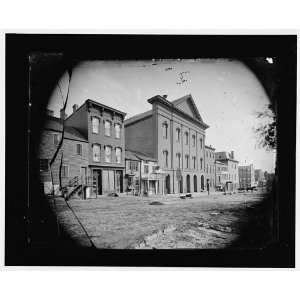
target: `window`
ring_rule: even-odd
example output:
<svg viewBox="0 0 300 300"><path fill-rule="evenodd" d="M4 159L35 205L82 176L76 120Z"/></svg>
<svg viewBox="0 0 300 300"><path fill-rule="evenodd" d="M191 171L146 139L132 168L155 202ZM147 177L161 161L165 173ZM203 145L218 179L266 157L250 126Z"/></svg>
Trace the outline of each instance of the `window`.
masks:
<svg viewBox="0 0 300 300"><path fill-rule="evenodd" d="M193 168L196 169L196 157L194 155L193 160Z"/></svg>
<svg viewBox="0 0 300 300"><path fill-rule="evenodd" d="M192 135L192 144L194 148L196 144L196 140L195 135Z"/></svg>
<svg viewBox="0 0 300 300"><path fill-rule="evenodd" d="M100 145L95 144L92 146L93 154L93 161L98 162L100 162Z"/></svg>
<svg viewBox="0 0 300 300"><path fill-rule="evenodd" d="M98 134L99 132L99 128L100 122L99 118L95 117L92 117L92 133L94 133Z"/></svg>
<svg viewBox="0 0 300 300"><path fill-rule="evenodd" d="M203 167L203 158L201 158L200 161L200 168L202 171Z"/></svg>
<svg viewBox="0 0 300 300"><path fill-rule="evenodd" d="M185 155L186 163L186 168L189 168L189 155Z"/></svg>
<svg viewBox="0 0 300 300"><path fill-rule="evenodd" d="M120 139L121 125L119 124L115 124L115 137L119 139Z"/></svg>
<svg viewBox="0 0 300 300"><path fill-rule="evenodd" d="M163 136L166 140L168 136L168 126L167 122L164 122L163 125Z"/></svg>
<svg viewBox="0 0 300 300"><path fill-rule="evenodd" d="M202 150L203 146L203 141L201 137L200 139L200 147Z"/></svg>
<svg viewBox="0 0 300 300"><path fill-rule="evenodd" d="M76 144L76 152L78 155L82 155L82 145L80 144Z"/></svg>
<svg viewBox="0 0 300 300"><path fill-rule="evenodd" d="M144 165L144 173L147 174L149 173L149 166L148 165Z"/></svg>
<svg viewBox="0 0 300 300"><path fill-rule="evenodd" d="M41 159L39 160L40 166L40 170L41 172L46 171L50 170L49 169L49 160L47 159Z"/></svg>
<svg viewBox="0 0 300 300"><path fill-rule="evenodd" d="M56 147L59 143L60 141L60 136L57 132L57 134L53 134L53 143Z"/></svg>
<svg viewBox="0 0 300 300"><path fill-rule="evenodd" d="M177 167L180 168L181 168L181 154L179 153L176 154L177 162Z"/></svg>
<svg viewBox="0 0 300 300"><path fill-rule="evenodd" d="M138 161L130 161L129 165L129 169L133 171L138 171Z"/></svg>
<svg viewBox="0 0 300 300"><path fill-rule="evenodd" d="M178 128L176 128L176 141L180 143L180 129Z"/></svg>
<svg viewBox="0 0 300 300"><path fill-rule="evenodd" d="M111 150L111 146L105 146L105 162L111 162L111 155L112 151Z"/></svg>
<svg viewBox="0 0 300 300"><path fill-rule="evenodd" d="M106 120L104 123L105 125L105 135L107 136L111 136L111 122Z"/></svg>
<svg viewBox="0 0 300 300"><path fill-rule="evenodd" d="M208 174L208 163L206 167L206 171Z"/></svg>
<svg viewBox="0 0 300 300"><path fill-rule="evenodd" d="M120 147L119 149L118 146L115 151L116 151L116 161L117 163L121 163L121 155L122 151Z"/></svg>
<svg viewBox="0 0 300 300"><path fill-rule="evenodd" d="M69 172L68 171L69 169L67 165L62 165L61 176L64 177L68 177L69 175L68 174Z"/></svg>
<svg viewBox="0 0 300 300"><path fill-rule="evenodd" d="M165 167L168 167L168 151L163 151L163 154Z"/></svg>
<svg viewBox="0 0 300 300"><path fill-rule="evenodd" d="M206 157L208 157L208 152L206 150Z"/></svg>
<svg viewBox="0 0 300 300"><path fill-rule="evenodd" d="M187 140L189 140L188 137L188 132L185 132L185 143L187 146L189 141Z"/></svg>
<svg viewBox="0 0 300 300"><path fill-rule="evenodd" d="M211 151L209 154L209 155L211 159Z"/></svg>
<svg viewBox="0 0 300 300"><path fill-rule="evenodd" d="M155 166L152 166L152 172L156 172L157 170L157 166L153 165Z"/></svg>

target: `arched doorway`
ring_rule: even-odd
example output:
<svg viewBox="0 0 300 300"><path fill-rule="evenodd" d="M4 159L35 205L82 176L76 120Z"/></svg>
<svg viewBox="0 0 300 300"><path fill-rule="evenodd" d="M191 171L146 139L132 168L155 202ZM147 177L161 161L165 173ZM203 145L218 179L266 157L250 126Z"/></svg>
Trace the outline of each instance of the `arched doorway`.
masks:
<svg viewBox="0 0 300 300"><path fill-rule="evenodd" d="M168 194L170 193L170 175L167 175L165 179L165 193Z"/></svg>
<svg viewBox="0 0 300 300"><path fill-rule="evenodd" d="M194 192L197 192L197 177L198 176L194 175Z"/></svg>
<svg viewBox="0 0 300 300"><path fill-rule="evenodd" d="M186 178L186 187L187 193L190 193L190 175L187 175Z"/></svg>
<svg viewBox="0 0 300 300"><path fill-rule="evenodd" d="M182 175L179 181L179 193L183 193L183 180Z"/></svg>
<svg viewBox="0 0 300 300"><path fill-rule="evenodd" d="M201 190L204 190L204 177L205 176L201 175Z"/></svg>

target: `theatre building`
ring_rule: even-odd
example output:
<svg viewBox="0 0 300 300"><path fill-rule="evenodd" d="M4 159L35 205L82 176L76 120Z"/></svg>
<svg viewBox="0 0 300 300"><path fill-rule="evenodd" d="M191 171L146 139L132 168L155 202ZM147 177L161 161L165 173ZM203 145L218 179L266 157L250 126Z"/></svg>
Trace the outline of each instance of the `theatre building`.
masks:
<svg viewBox="0 0 300 300"><path fill-rule="evenodd" d="M205 166L205 131L209 126L205 124L199 112L191 95L187 95L174 101L168 101L166 95L162 96L158 95L149 99L148 102L152 105L152 109L141 114L137 115L125 120L126 148L139 152L156 159L159 169L163 172L164 176L163 184L157 184L157 193L180 193L199 192L206 189Z"/></svg>
<svg viewBox="0 0 300 300"><path fill-rule="evenodd" d="M97 102L89 99L84 102L79 108L75 104L73 107L73 113L65 120L65 124L74 128L84 136L88 142L88 164L87 177L93 179L93 187L88 193L88 197L107 194L111 192L123 192L123 182L125 166L125 150L124 123L125 113Z"/></svg>

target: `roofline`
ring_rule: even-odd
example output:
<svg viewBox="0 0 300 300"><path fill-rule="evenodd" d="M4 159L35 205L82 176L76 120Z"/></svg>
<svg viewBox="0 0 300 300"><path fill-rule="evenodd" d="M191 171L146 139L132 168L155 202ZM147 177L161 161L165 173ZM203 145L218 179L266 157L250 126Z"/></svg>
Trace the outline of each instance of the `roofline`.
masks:
<svg viewBox="0 0 300 300"><path fill-rule="evenodd" d="M124 125L125 127L131 125L132 125L140 121L142 121L148 118L152 117L153 113L152 114L152 110L148 111L147 111L141 114L145 114L144 116L137 117L137 118L133 120L129 120L137 116L136 114L136 116L132 116L132 117L126 120L124 120ZM147 112L149 114L146 114Z"/></svg>
<svg viewBox="0 0 300 300"><path fill-rule="evenodd" d="M65 136L64 135L64 139L70 140L79 141L87 143L89 143L89 141L87 140L82 139L78 138L78 139L73 138L69 138ZM42 129L45 131L51 131L59 133L62 133L62 131L54 129L46 128Z"/></svg>
<svg viewBox="0 0 300 300"><path fill-rule="evenodd" d="M204 129L208 129L209 127L209 125L208 125L202 121L202 122L199 120L192 117L183 111L177 108L174 104L163 97L159 95L156 95L147 100L149 102L147 103L154 104L152 103L156 101L160 102L165 105L172 108L174 111L179 113L183 115L187 118L204 127Z"/></svg>
<svg viewBox="0 0 300 300"><path fill-rule="evenodd" d="M205 145L205 148L212 149L210 150L214 150L216 149L210 146Z"/></svg>
<svg viewBox="0 0 300 300"><path fill-rule="evenodd" d="M100 106L108 110L111 110L124 116L125 118L126 114L126 113L111 107L103 104L94 100L90 99L88 99L84 102L86 103L91 102L92 104L96 104L94 105Z"/></svg>
<svg viewBox="0 0 300 300"><path fill-rule="evenodd" d="M218 158L219 161L227 161L228 160L239 163L239 161L229 158L222 159Z"/></svg>

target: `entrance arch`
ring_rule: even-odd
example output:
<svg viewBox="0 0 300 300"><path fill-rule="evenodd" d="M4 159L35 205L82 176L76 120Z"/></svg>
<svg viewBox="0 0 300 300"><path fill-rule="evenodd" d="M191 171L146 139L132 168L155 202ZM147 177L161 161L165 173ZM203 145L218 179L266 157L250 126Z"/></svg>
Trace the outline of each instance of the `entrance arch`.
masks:
<svg viewBox="0 0 300 300"><path fill-rule="evenodd" d="M165 179L165 192L166 194L170 194L170 175L167 175Z"/></svg>
<svg viewBox="0 0 300 300"><path fill-rule="evenodd" d="M190 175L187 175L186 178L186 187L187 193L190 193Z"/></svg>
<svg viewBox="0 0 300 300"><path fill-rule="evenodd" d="M205 176L201 175L201 190L204 190L204 177Z"/></svg>
<svg viewBox="0 0 300 300"><path fill-rule="evenodd" d="M194 183L193 181L194 185L194 192L197 192L197 177L198 176L194 175L194 181L193 179Z"/></svg>

